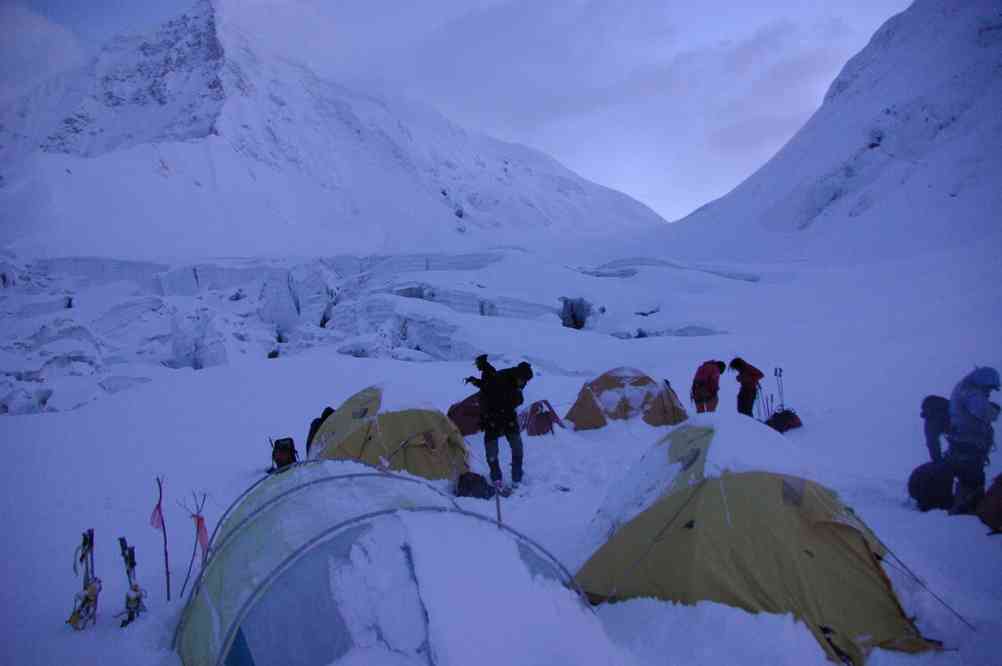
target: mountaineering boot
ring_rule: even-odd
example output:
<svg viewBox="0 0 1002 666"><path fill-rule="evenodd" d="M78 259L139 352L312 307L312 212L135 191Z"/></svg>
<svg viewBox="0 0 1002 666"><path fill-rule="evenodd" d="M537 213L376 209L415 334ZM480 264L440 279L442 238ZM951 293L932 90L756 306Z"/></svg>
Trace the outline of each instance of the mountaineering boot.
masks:
<svg viewBox="0 0 1002 666"><path fill-rule="evenodd" d="M517 487L521 484L523 477L522 458L517 458L513 457L511 470L512 476L512 486Z"/></svg>
<svg viewBox="0 0 1002 666"><path fill-rule="evenodd" d="M488 457L487 461L490 469L490 477L492 482L496 484L501 482L503 477L497 457Z"/></svg>

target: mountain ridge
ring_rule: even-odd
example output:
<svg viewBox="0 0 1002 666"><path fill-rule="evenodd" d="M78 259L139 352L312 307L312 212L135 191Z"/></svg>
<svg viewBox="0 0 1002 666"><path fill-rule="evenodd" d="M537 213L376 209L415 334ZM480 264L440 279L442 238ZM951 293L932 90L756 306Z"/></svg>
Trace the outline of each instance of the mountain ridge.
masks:
<svg viewBox="0 0 1002 666"><path fill-rule="evenodd" d="M410 251L431 246L459 250L499 244L527 244L569 232L595 234L612 229L652 226L664 221L642 203L579 177L542 152L467 131L427 108L356 91L318 77L308 64L265 54L224 3L201 0L193 9L144 36L114 39L84 71L24 99L3 114L0 142L5 165L0 193L6 241L21 254L47 256L91 255L165 259L240 255ZM101 221L85 230L81 215ZM44 105L54 99L60 114ZM33 118L38 112L55 123Z"/></svg>

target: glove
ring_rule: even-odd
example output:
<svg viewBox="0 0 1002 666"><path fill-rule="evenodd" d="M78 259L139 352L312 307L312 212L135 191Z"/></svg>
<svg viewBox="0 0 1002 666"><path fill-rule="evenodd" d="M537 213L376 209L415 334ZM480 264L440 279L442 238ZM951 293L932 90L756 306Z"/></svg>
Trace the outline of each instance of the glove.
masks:
<svg viewBox="0 0 1002 666"><path fill-rule="evenodd" d="M475 382L476 378L471 376L469 376L464 379L464 384L470 384Z"/></svg>

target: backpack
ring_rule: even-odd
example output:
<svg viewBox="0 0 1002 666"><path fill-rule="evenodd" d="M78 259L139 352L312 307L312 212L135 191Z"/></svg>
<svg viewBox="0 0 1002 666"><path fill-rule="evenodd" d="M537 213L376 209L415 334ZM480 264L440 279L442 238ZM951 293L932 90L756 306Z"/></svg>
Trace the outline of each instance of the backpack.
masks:
<svg viewBox="0 0 1002 666"><path fill-rule="evenodd" d="M976 512L978 516L986 525L992 529L992 534L997 534L1002 533L1002 474L999 474L994 480L991 486L979 504Z"/></svg>
<svg viewBox="0 0 1002 666"><path fill-rule="evenodd" d="M910 476L908 482L908 493L917 502L919 510L924 512L933 509L950 509L953 504L953 473L950 465L940 462L928 462L917 467Z"/></svg>
<svg viewBox="0 0 1002 666"><path fill-rule="evenodd" d="M801 427L803 425L801 420L794 410L790 409L783 409L769 417L766 424L781 433L783 433L789 430Z"/></svg>
<svg viewBox="0 0 1002 666"><path fill-rule="evenodd" d="M312 445L312 443L316 433L330 415L334 414L334 410L329 406L325 407L320 417L313 419L310 426L306 446L307 453L308 455Z"/></svg>
<svg viewBox="0 0 1002 666"><path fill-rule="evenodd" d="M524 399L523 394L517 383L517 379L513 373L514 369L508 368L497 373L488 379L481 389L481 406L482 412L487 412L491 415L502 415L507 416L523 403Z"/></svg>
<svg viewBox="0 0 1002 666"><path fill-rule="evenodd" d="M923 419L936 425L936 429L942 434L948 433L950 429L950 418L949 407L950 403L948 399L944 397L935 395L929 395L924 398L921 404L921 410L920 414Z"/></svg>
<svg viewBox="0 0 1002 666"><path fill-rule="evenodd" d="M273 467L271 471L276 471L294 463L298 461L298 454L295 447L293 438L288 437L275 440L272 444L272 457Z"/></svg>
<svg viewBox="0 0 1002 666"><path fill-rule="evenodd" d="M466 472L461 474L457 480L455 494L460 497L471 497L483 499L489 499L493 497L495 493L495 488L489 483L485 477L479 474L471 472Z"/></svg>

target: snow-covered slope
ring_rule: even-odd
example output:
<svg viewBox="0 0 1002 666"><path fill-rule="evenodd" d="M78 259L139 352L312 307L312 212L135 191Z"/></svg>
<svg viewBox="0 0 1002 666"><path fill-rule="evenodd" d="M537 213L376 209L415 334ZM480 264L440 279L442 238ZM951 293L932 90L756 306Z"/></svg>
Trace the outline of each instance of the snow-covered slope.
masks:
<svg viewBox="0 0 1002 666"><path fill-rule="evenodd" d="M254 14L224 0L201 0L192 10L147 35L114 40L84 69L48 82L0 114L0 242L11 242L29 254L164 257L333 254L348 251L407 251L415 245L461 248L526 241L559 235L645 227L662 222L656 214L629 197L584 180L542 153L463 130L429 109L349 90L317 76L307 63L274 54L274 35L243 18Z"/></svg>
<svg viewBox="0 0 1002 666"><path fill-rule="evenodd" d="M753 261L783 258L841 262L905 256L997 238L1002 200L1002 67L1002 9L996 0L920 0L882 26L864 49L846 64L813 117L771 160L729 194L702 207L678 223L624 243L606 244L601 256L652 252L652 246L673 257Z"/></svg>
<svg viewBox="0 0 1002 666"><path fill-rule="evenodd" d="M999 20L997 3L923 0L888 24L841 76L824 106L793 142L742 187L670 229L605 241L596 253L577 233L562 246L463 248L446 243L458 221L449 196L498 175L463 146L500 146L461 132L446 144L457 174L443 196L435 179L450 172L431 138L453 131L443 122L318 82L305 68L274 58L279 48L227 2L215 16L223 59L164 78L166 91L222 81L222 103L207 94L184 142L157 138L178 129L188 92L151 112L128 101L114 111L93 102L94 78L52 81L49 89L78 100L61 108L103 113L99 135L64 133L63 151L26 149L15 178L2 161L4 233L22 217L47 254L92 253L102 258L37 258L23 239L18 253L0 254L0 396L9 414L0 418L6 461L0 468L3 586L11 602L0 606L0 622L21 632L0 647L2 663L179 664L168 647L181 605L164 597L160 533L149 527L157 474L170 478L166 503L175 585L193 539L191 521L176 500L191 490L210 493L205 516L211 526L268 462L267 436L294 435L301 452L310 419L370 383L440 410L466 395L473 354L486 351L499 366L529 359L536 371L525 400L547 399L563 415L585 381L615 366L632 366L671 381L684 400L693 371L706 359L744 356L766 372L765 392L777 394L771 369L785 368L787 400L806 425L781 437L733 411L737 382L723 377L719 412L692 419L719 429L739 454L719 461L728 470L782 461L837 491L924 583L978 628L975 634L891 560L884 564L909 614L949 652L914 656L876 652L868 666L994 664L1001 648L999 543L975 517L917 512L905 492L909 472L927 459L918 408L925 395L947 394L973 364L1002 366L999 168ZM572 570L588 559L602 526L592 519L623 489L616 484L667 431L629 420L597 430L526 439L526 484L502 505L504 522L541 542ZM790 616L752 615L717 603L689 607L642 599L596 610L625 664L827 664L811 634ZM78 584L68 560L86 527L97 529L97 569L106 584L97 625L78 635L63 624ZM311 206L357 201L367 230L341 243L309 235L319 227L290 212L286 227L263 223L299 200ZM114 537L135 542L150 613L123 631L117 625L126 583ZM582 644L575 624L554 611L525 641ZM490 186L517 199L553 194L536 155L534 176ZM372 244L399 228L421 238L405 252L373 254ZM471 214L465 238L529 241L512 227L480 228ZM457 619L457 636L504 629L473 616ZM598 206L571 226L601 228L613 208ZM425 225L424 208L445 207L445 237ZM468 438L474 470L486 473L482 435ZM367 184L317 193L339 164L338 178ZM510 664L506 651L473 651L482 664ZM496 505L463 497L462 507L493 518ZM806 206L828 183L838 185L827 206ZM583 331L562 326L561 318L586 314ZM482 589L487 595L507 582L503 572ZM143 90L125 75L115 90ZM411 206L413 215L392 218L393 206ZM1002 471L997 454L986 471L990 478ZM59 210L77 212L55 227Z"/></svg>

